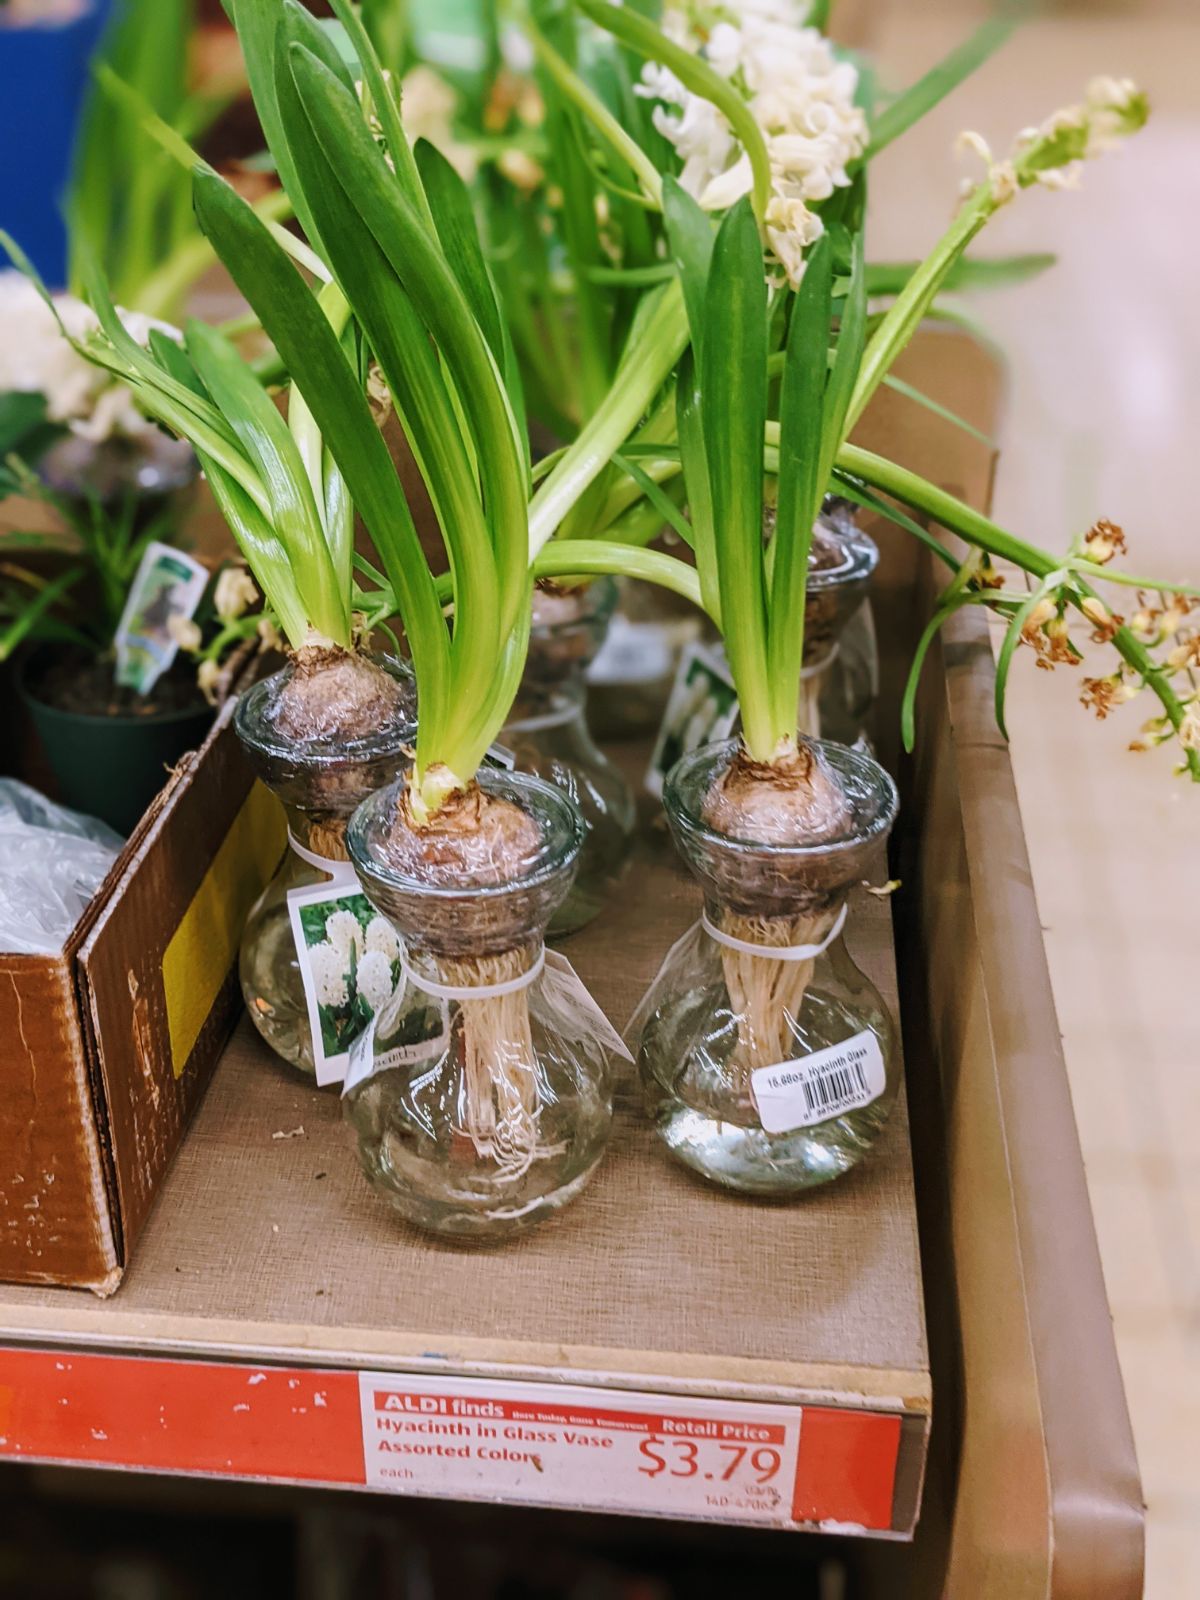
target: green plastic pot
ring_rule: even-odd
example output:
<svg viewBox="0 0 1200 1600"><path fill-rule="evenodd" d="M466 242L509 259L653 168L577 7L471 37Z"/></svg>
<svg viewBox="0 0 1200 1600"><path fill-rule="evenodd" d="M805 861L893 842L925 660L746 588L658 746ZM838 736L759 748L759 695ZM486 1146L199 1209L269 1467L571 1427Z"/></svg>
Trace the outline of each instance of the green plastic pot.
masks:
<svg viewBox="0 0 1200 1600"><path fill-rule="evenodd" d="M180 758L203 743L215 713L206 705L147 715L121 714L90 714L61 710L38 698L30 689L30 667L35 655L20 674L20 691L56 781L59 799L67 806L104 821L124 836L130 834Z"/></svg>

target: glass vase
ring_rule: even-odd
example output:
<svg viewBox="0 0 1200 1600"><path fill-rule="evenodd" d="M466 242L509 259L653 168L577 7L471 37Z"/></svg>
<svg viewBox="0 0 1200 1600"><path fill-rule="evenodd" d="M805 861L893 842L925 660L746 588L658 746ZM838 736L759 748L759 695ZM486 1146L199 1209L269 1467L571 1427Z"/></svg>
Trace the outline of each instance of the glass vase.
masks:
<svg viewBox="0 0 1200 1600"><path fill-rule="evenodd" d="M326 1040L315 1051L309 999L297 948L297 925L292 908L300 891L328 886L326 923L347 910L362 928L357 934L345 918L331 924L340 938L321 941L341 951L346 971L340 975L348 1012L353 1008L354 974L365 951L367 928L363 913L370 910L356 881L345 844L346 821L364 797L388 782L404 767L416 734L415 699L410 672L402 663L387 657L374 659L403 689L395 714L364 737L297 740L282 735L276 726L275 711L292 666L259 682L240 697L234 714L234 727L257 775L282 802L287 816L289 848L280 868L249 912L239 949L239 975L248 1012L262 1037L275 1053L305 1076L315 1077ZM336 986L340 976L330 972L324 979Z"/></svg>
<svg viewBox="0 0 1200 1600"><path fill-rule="evenodd" d="M856 523L850 502L828 497L815 526L810 558L805 618L805 682L801 697L800 728L807 734L852 746L865 732L878 689L878 655L869 594L870 581L880 559L877 545Z"/></svg>
<svg viewBox="0 0 1200 1600"><path fill-rule="evenodd" d="M602 579L568 591L542 585L535 589L530 647L521 687L499 742L512 753L517 770L540 776L566 793L580 811L586 830L573 885L552 917L548 931L552 938L581 929L597 915L624 872L636 819L632 790L621 771L595 743L588 726L585 674L602 641L615 604L616 590L612 580Z"/></svg>
<svg viewBox="0 0 1200 1600"><path fill-rule="evenodd" d="M738 754L737 742L708 746L679 761L668 777L663 800L675 843L704 890L704 917L671 950L631 1025L648 1111L672 1157L720 1186L763 1196L787 1197L835 1178L865 1157L887 1120L898 1086L894 1028L881 996L851 959L843 937L849 891L860 881L893 822L898 798L890 778L867 754L802 737L801 754L815 763L837 804L837 824L822 836L788 844L785 817L770 843L734 837L711 821L710 797Z"/></svg>
<svg viewBox="0 0 1200 1600"><path fill-rule="evenodd" d="M366 893L405 943L405 982L352 1059L342 1102L369 1184L407 1220L434 1233L465 1238L500 1236L528 1229L556 1214L581 1191L602 1157L612 1120L611 1053L621 1043L562 957L545 949L544 935L552 914L567 893L584 838L584 825L574 805L553 785L524 773L484 770L477 779L486 800L506 802L523 815L524 846L494 851L475 873L440 869L433 853L416 868L409 853L398 866L394 846L399 784L371 797L355 812L348 833L349 848Z"/></svg>

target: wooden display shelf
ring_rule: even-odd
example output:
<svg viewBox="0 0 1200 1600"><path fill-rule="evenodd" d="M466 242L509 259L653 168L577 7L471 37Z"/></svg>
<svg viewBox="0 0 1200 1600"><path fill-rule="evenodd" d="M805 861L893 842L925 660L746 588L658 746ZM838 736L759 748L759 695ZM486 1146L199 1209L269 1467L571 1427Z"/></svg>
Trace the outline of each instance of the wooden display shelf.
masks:
<svg viewBox="0 0 1200 1600"><path fill-rule="evenodd" d="M681 1445L677 1485L653 1481L629 1440L617 1443L623 1473L547 1470L545 1483L513 1484L513 1500L787 1526L837 1525L884 1536L909 1535L916 1519L929 1425L930 1394L909 1144L902 1095L882 1141L858 1170L792 1204L765 1204L717 1192L670 1163L639 1111L632 1070L624 1068L612 1145L592 1185L561 1218L521 1239L478 1249L446 1244L411 1229L366 1187L334 1092L311 1089L279 1065L245 1023L232 1041L157 1203L122 1289L104 1302L72 1290L0 1287L0 1383L9 1395L0 1451L10 1457L244 1477L350 1484L471 1498L419 1462L414 1476L381 1482L359 1405L390 1374L406 1408L454 1395L615 1410L640 1441L654 1425L700 1437L750 1416L782 1432L784 1463L765 1500L730 1504L686 1479L688 1447ZM670 945L698 913L699 895L649 806L626 880L607 912L562 947L611 1018L623 1026ZM895 1008L896 984L888 904L862 893L849 922L852 953ZM503 1467L480 1479L479 1497L505 1499ZM717 1481L734 1453L700 1461L695 1477ZM633 771L645 766L641 747L625 752Z"/></svg>

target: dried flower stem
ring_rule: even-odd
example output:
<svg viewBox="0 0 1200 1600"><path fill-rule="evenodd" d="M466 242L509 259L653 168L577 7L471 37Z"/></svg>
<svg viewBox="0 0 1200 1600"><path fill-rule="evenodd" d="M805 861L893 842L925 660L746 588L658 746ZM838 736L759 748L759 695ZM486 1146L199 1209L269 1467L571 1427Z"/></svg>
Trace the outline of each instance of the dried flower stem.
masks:
<svg viewBox="0 0 1200 1600"><path fill-rule="evenodd" d="M1058 570L1074 565L1069 557L1066 563L1012 534L964 502L908 470L856 446L845 445L838 451L838 467L854 478L861 479L929 517L992 556L1020 567L1040 582ZM1169 675L1127 625L1120 625L1113 634L1110 642L1137 676L1159 698L1168 721L1178 736L1183 729L1189 712L1170 684ZM1099 598L1075 564L1074 584L1064 585L1061 594L1086 616L1083 600ZM1200 752L1184 744L1185 768L1194 781L1200 781Z"/></svg>

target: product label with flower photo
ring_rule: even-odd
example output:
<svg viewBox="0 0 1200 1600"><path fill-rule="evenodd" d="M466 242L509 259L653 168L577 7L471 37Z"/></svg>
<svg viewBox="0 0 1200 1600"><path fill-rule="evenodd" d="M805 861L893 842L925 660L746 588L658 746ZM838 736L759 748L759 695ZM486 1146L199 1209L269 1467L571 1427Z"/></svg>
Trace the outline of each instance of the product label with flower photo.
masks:
<svg viewBox="0 0 1200 1600"><path fill-rule="evenodd" d="M686 646L681 656L645 781L646 790L656 797L661 797L666 775L680 758L703 745L728 738L737 724L740 709L730 670L721 651L695 643Z"/></svg>
<svg viewBox="0 0 1200 1600"><path fill-rule="evenodd" d="M322 863L331 876L330 882L289 890L288 907L308 1010L317 1084L325 1085L343 1082L355 1043L373 1031L376 1015L391 1001L402 978L400 941L390 923L369 903L350 864L332 861Z"/></svg>
<svg viewBox="0 0 1200 1600"><path fill-rule="evenodd" d="M195 614L211 576L204 564L170 546L154 540L145 547L114 638L117 661L115 676L117 683L146 695L173 663L179 647L171 625L175 619L188 620Z"/></svg>
<svg viewBox="0 0 1200 1600"><path fill-rule="evenodd" d="M866 1029L851 1038L801 1058L751 1071L751 1086L763 1129L770 1134L784 1134L815 1125L870 1105L883 1094L886 1084L885 1066L878 1039L874 1033Z"/></svg>

